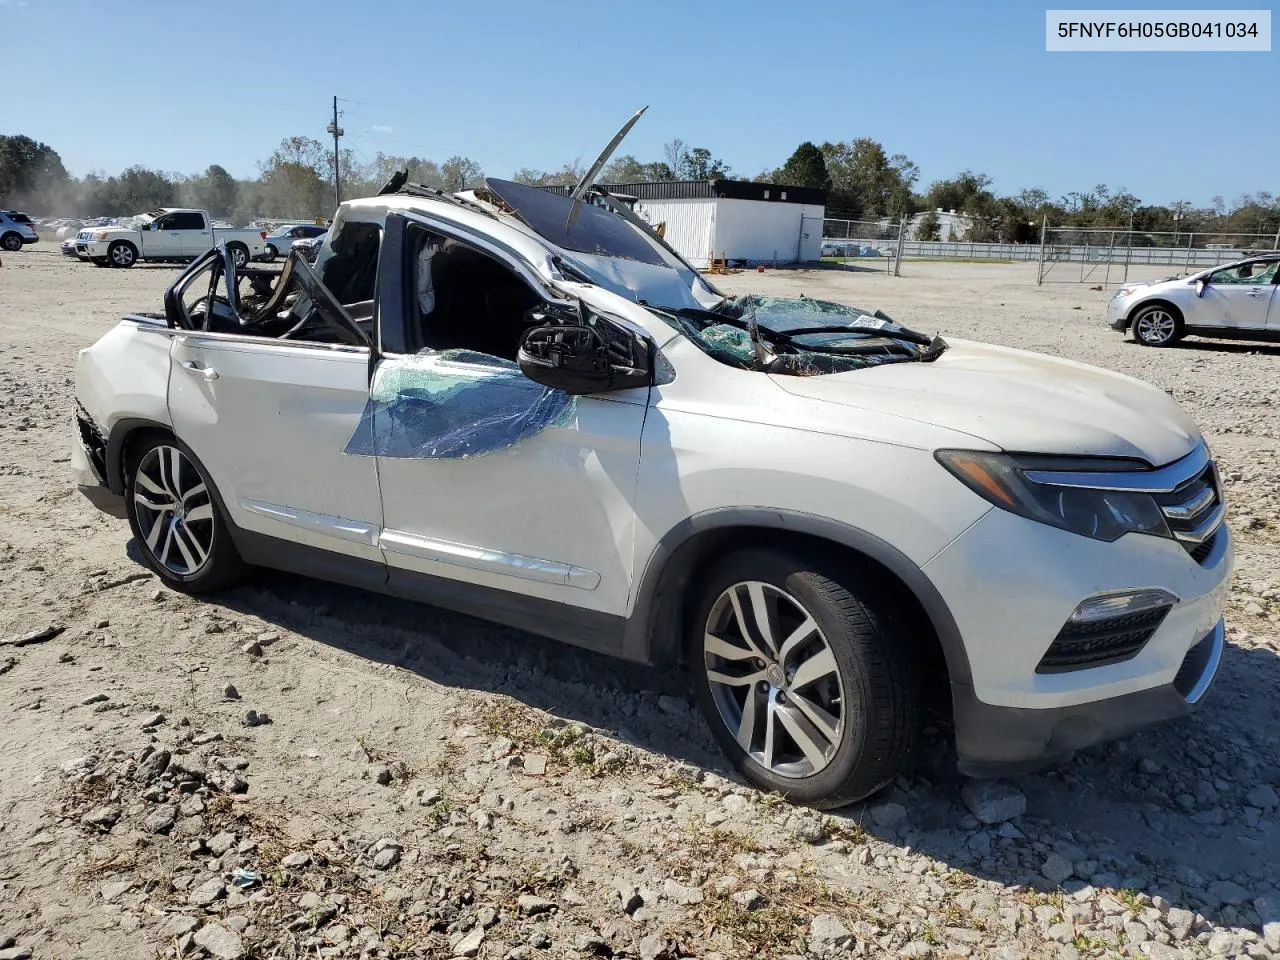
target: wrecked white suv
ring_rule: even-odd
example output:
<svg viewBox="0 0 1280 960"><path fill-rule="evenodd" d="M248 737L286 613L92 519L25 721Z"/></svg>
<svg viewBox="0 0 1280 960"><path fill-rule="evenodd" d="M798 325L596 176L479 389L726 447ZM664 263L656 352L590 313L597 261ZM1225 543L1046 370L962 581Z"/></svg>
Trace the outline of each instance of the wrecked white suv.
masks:
<svg viewBox="0 0 1280 960"><path fill-rule="evenodd" d="M1137 727L1187 713L1205 693L1219 664L1231 548L1215 466L1198 430L1163 391L1108 371L1015 350L918 334L863 310L815 300L722 295L622 204L597 187L588 201L496 179L457 197L413 186L342 205L315 268L293 255L280 273L238 268L225 251L205 254L166 293L164 314L130 315L79 356L73 464L81 491L102 508L127 517L147 563L171 587L203 594L230 587L247 565L279 568L439 605L635 661L687 665L714 735L748 779L800 801L831 807L872 793L904 768L932 687L946 690L961 770L980 776L1026 769Z"/></svg>

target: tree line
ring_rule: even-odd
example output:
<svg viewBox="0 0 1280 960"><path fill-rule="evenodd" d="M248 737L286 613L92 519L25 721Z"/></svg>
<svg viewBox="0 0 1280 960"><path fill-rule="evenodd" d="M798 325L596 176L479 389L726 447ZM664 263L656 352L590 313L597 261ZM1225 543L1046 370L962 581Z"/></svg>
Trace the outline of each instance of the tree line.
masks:
<svg viewBox="0 0 1280 960"><path fill-rule="evenodd" d="M1046 190L1028 187L1011 194L996 194L990 176L970 169L921 187L918 166L904 154L889 154L880 142L864 137L845 142L801 143L780 167L739 178L826 190L828 218L876 220L916 216L916 238L933 239L939 228L934 210L954 211L967 217L966 239L978 241L1036 242L1042 217L1052 226L1135 230L1152 233L1230 233L1273 234L1280 229L1280 199L1268 192L1245 195L1230 205L1219 195L1200 207L1189 202L1145 204L1130 191L1101 184L1054 199ZM46 216L125 216L167 205L207 208L213 216L244 224L256 218L315 218L333 215L335 171L345 199L374 193L396 170L407 169L411 181L453 192L479 184L486 174L479 162L460 154L439 162L425 158L377 153L373 161L361 161L350 148L339 151L336 171L332 152L321 142L306 136L285 137L252 178L236 178L217 163L192 176L134 166L112 176L96 173L72 177L54 148L25 136L0 136L0 205ZM660 158L642 160L628 153L614 158L597 177L602 184L736 178L728 163L704 146L695 146L677 138L664 145ZM535 185L575 184L585 171L580 159L555 170L519 169L511 179Z"/></svg>

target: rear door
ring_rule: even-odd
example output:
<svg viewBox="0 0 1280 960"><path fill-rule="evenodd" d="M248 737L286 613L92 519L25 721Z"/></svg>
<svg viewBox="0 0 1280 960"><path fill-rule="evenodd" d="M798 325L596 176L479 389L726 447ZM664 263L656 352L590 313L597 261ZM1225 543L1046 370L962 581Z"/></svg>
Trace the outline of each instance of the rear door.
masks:
<svg viewBox="0 0 1280 960"><path fill-rule="evenodd" d="M380 578L382 566L377 540L382 524L375 461L345 454L348 441L358 426L368 398L370 348L366 345L314 340L301 340L187 329L173 335L169 383L169 408L176 435L189 445L213 477L233 522L244 531L371 562ZM190 296L198 299L207 289L207 276L195 274ZM356 582L339 563L329 576Z"/></svg>
<svg viewBox="0 0 1280 960"><path fill-rule="evenodd" d="M213 232L210 224L204 215L198 212L186 212L174 215L182 236L182 252L184 256L195 257L210 249L214 244Z"/></svg>

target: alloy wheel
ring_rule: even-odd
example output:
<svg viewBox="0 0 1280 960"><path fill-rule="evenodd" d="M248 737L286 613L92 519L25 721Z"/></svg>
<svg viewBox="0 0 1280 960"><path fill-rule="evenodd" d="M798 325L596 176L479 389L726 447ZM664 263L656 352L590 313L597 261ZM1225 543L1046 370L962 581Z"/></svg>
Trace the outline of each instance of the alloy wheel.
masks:
<svg viewBox="0 0 1280 960"><path fill-rule="evenodd" d="M799 779L817 774L831 762L845 735L844 689L835 655L815 619L795 597L770 584L759 581L738 582L721 593L710 609L704 631L704 665L712 697L721 719L742 749L756 762L778 776Z"/></svg>
<svg viewBox="0 0 1280 960"><path fill-rule="evenodd" d="M133 250L128 246L124 244L118 244L109 251L112 262L117 266L126 267L132 265L134 258Z"/></svg>
<svg viewBox="0 0 1280 960"><path fill-rule="evenodd" d="M1149 344L1158 345L1166 343L1172 339L1176 330L1176 321L1168 311L1156 309L1145 313L1137 320L1136 334L1138 338Z"/></svg>
<svg viewBox="0 0 1280 960"><path fill-rule="evenodd" d="M205 483L196 467L175 446L159 445L146 452L135 473L132 495L139 529L145 546L158 562L175 575L188 577L198 572L208 561L213 546L214 530L213 504Z"/></svg>

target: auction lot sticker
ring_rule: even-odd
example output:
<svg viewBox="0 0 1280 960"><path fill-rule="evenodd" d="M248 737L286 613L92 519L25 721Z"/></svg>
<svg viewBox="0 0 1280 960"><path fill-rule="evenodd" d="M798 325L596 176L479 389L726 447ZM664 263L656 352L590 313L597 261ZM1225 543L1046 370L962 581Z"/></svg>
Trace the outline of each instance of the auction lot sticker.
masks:
<svg viewBox="0 0 1280 960"><path fill-rule="evenodd" d="M1053 52L1127 52L1132 51L1271 52L1271 10L1046 10L1046 50Z"/></svg>

